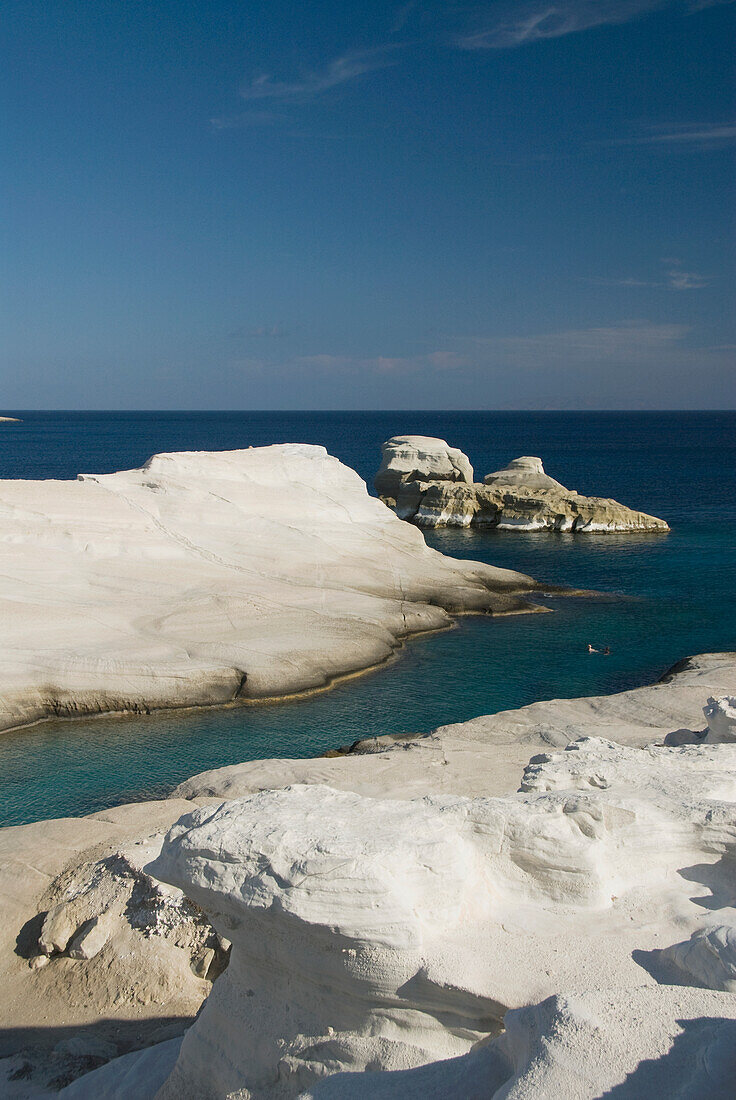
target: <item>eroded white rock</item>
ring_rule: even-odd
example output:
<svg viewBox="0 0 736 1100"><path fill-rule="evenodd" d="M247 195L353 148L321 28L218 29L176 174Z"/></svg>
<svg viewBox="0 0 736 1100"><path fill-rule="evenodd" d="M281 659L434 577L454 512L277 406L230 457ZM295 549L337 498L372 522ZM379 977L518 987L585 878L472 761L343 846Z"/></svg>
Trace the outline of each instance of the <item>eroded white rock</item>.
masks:
<svg viewBox="0 0 736 1100"><path fill-rule="evenodd" d="M534 457L522 457L512 461L507 467L486 476L483 484L455 484L452 479L434 477L431 472L405 472L391 493L383 494L388 499L392 499L398 516L425 528L472 526L521 531L554 530L564 532L587 533L665 531L669 527L664 520L629 508L611 499L585 496L568 489L545 473L541 459Z"/></svg>
<svg viewBox="0 0 736 1100"><path fill-rule="evenodd" d="M736 742L736 697L730 696L726 696L719 698L709 698L703 710L708 726L706 740L711 743L717 743Z"/></svg>
<svg viewBox="0 0 736 1100"><path fill-rule="evenodd" d="M183 889L233 943L232 960L182 1044L173 1071L157 1095L160 1100L189 1096L290 1097L312 1090L325 1073L408 1069L469 1053L483 1035L497 1031L506 1007L537 1001L556 987L582 991L606 988L612 1019L629 1018L630 987L656 981L631 955L677 941L683 928L702 926L703 912L681 867L704 867L703 888L719 895L736 842L736 745L630 748L591 738L529 763L521 793L504 798L429 797L411 802L377 800L319 787L291 787L196 811L174 826L150 872ZM599 1055L558 1081L553 1058L541 1080L580 1089L558 1094L584 1097L599 1079L616 1083L631 1057ZM530 1044L547 1023L498 1041L507 1069L497 1083L535 1080ZM656 1048L654 1031L643 1036L642 1057ZM381 1080L368 1075L366 1088L382 1088ZM676 1001L664 1001L665 1018Z"/></svg>
<svg viewBox="0 0 736 1100"><path fill-rule="evenodd" d="M513 460L503 469L487 474L483 479L484 484L509 487L514 486L521 486L531 489L544 489L561 490L565 492L576 492L567 489L559 482L545 473L541 458L527 456L523 456Z"/></svg>
<svg viewBox="0 0 736 1100"><path fill-rule="evenodd" d="M395 436L382 445L382 463L374 481L375 488L381 496L395 499L400 485L417 481L431 481L473 484L473 470L468 458L459 449L452 447L444 440L430 437L414 436Z"/></svg>
<svg viewBox="0 0 736 1100"><path fill-rule="evenodd" d="M730 923L707 926L694 932L688 941L670 946L661 952L661 961L674 967L680 974L683 981L708 988L736 993L736 910ZM736 895L736 879L734 879L734 895Z"/></svg>
<svg viewBox="0 0 736 1100"><path fill-rule="evenodd" d="M320 447L291 444L229 452L189 452L155 456L141 469L106 475L81 475L78 481L0 481L0 609L4 639L0 654L0 730L48 717L226 702L325 687L336 677L386 661L404 636L449 625L451 611L533 609L519 595L539 587L529 577L477 563L452 560L427 547L422 536L369 494L359 476Z"/></svg>
<svg viewBox="0 0 736 1100"><path fill-rule="evenodd" d="M731 1100L736 1072L736 998L723 993L666 986L649 988L603 990L553 996L544 1002L508 1012L503 1035L465 1056L398 1073L374 1074L339 1074L320 1081L303 1093L299 1100L532 1100L594 1100L609 1095L617 1100L642 1100L645 1096L683 1100Z"/></svg>

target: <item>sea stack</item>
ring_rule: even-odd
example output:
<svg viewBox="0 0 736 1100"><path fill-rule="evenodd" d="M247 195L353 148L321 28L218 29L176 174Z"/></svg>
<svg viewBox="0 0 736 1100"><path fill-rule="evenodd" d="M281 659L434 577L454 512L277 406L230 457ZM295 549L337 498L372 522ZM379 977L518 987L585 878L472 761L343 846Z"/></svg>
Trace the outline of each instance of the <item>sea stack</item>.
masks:
<svg viewBox="0 0 736 1100"><path fill-rule="evenodd" d="M374 483L384 502L395 508L398 516L421 527L478 527L528 531L551 530L575 533L642 532L665 532L670 529L664 520L623 505L612 499L586 496L568 488L545 472L541 457L525 456L514 459L504 468L486 475L481 483L473 482L471 465L466 456L440 439L422 438L421 449L416 445L417 437L395 437L383 445L383 463Z"/></svg>

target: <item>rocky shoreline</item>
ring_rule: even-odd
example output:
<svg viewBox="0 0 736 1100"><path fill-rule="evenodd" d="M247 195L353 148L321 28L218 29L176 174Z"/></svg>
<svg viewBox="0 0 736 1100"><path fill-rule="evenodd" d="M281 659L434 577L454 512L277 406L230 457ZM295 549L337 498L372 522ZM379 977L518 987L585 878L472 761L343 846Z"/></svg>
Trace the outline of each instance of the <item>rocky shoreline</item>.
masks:
<svg viewBox="0 0 736 1100"><path fill-rule="evenodd" d="M96 814L0 829L0 1093L12 1100L248 1100L482 1097L486 1100L648 1095L730 1097L736 1069L736 652L685 659L655 684L613 695L547 701L423 733L367 738L317 759L252 761L194 775L163 800L123 805ZM522 458L476 485L467 458L438 440L392 440L378 482L400 515L368 495L358 476L317 447L289 445L247 451L157 455L140 470L63 482L2 482L1 598L7 611L7 645L0 659L0 729L52 716L250 701L318 688L389 658L404 637L450 625L457 613L533 613L546 587L527 575L439 555L401 515L418 498L414 524L476 523L493 511L494 525L592 532L597 524L666 524L617 504L575 495L545 474L539 459Z"/></svg>
<svg viewBox="0 0 736 1100"><path fill-rule="evenodd" d="M343 757L252 762L193 777L162 802L124 806L86 818L44 822L0 831L2 1011L6 1037L1 1064L10 1098L45 1094L90 1098L431 1096L594 1096L617 1085L623 1097L642 1095L625 1086L649 1061L661 1096L681 1078L694 1090L706 1065L710 1091L679 1094L727 1096L736 990L734 855L736 851L736 712L736 654L712 654L688 660L657 684L610 696L544 702L405 739L357 747ZM180 1039L206 996L206 1007Z"/></svg>
<svg viewBox="0 0 736 1100"><path fill-rule="evenodd" d="M501 614L539 611L544 585L525 575L475 562L454 560L427 547L422 536L369 494L358 475L318 446L290 444L228 452L187 452L154 456L143 468L107 475L81 475L77 481L1 481L0 492L3 532L0 542L0 600L5 641L0 656L0 732L52 718L227 704L297 694L329 686L337 678L377 666L390 657L406 637L451 625L455 615L470 612Z"/></svg>

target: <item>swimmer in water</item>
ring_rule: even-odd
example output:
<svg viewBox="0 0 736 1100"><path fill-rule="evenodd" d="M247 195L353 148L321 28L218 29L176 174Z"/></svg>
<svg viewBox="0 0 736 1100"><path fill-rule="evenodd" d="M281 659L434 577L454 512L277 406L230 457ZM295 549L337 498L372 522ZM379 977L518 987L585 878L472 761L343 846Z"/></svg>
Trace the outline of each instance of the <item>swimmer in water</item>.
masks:
<svg viewBox="0 0 736 1100"><path fill-rule="evenodd" d="M591 645L593 644L588 643L587 648L587 652L590 653L597 653L600 652Z"/></svg>

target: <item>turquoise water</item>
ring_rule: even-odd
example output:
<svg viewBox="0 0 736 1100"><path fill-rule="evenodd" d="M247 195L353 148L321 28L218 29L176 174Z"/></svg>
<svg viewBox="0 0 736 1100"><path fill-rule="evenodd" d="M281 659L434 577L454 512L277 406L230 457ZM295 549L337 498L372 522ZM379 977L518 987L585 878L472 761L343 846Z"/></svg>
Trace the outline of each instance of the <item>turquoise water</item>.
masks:
<svg viewBox="0 0 736 1100"><path fill-rule="evenodd" d="M548 580L605 592L598 598L546 600L555 614L496 619L472 616L461 620L455 630L410 642L392 664L311 698L277 704L132 718L49 723L0 737L0 824L89 812L132 799L164 795L180 780L203 769L266 756L310 756L370 734L421 730L546 698L622 690L654 679L684 655L736 647L736 414L253 413L199 414L20 414L25 421L0 434L0 477L72 477L78 470L103 471L138 465L151 453L167 449L225 448L282 441L320 442L369 479L377 467L382 439L399 432L441 435L468 452L479 476L520 454L541 454L550 473L579 490L613 496L666 518L674 529L666 536L592 536L452 531L427 533L427 542L446 553L518 569ZM612 647L609 657L586 654L588 642Z"/></svg>

